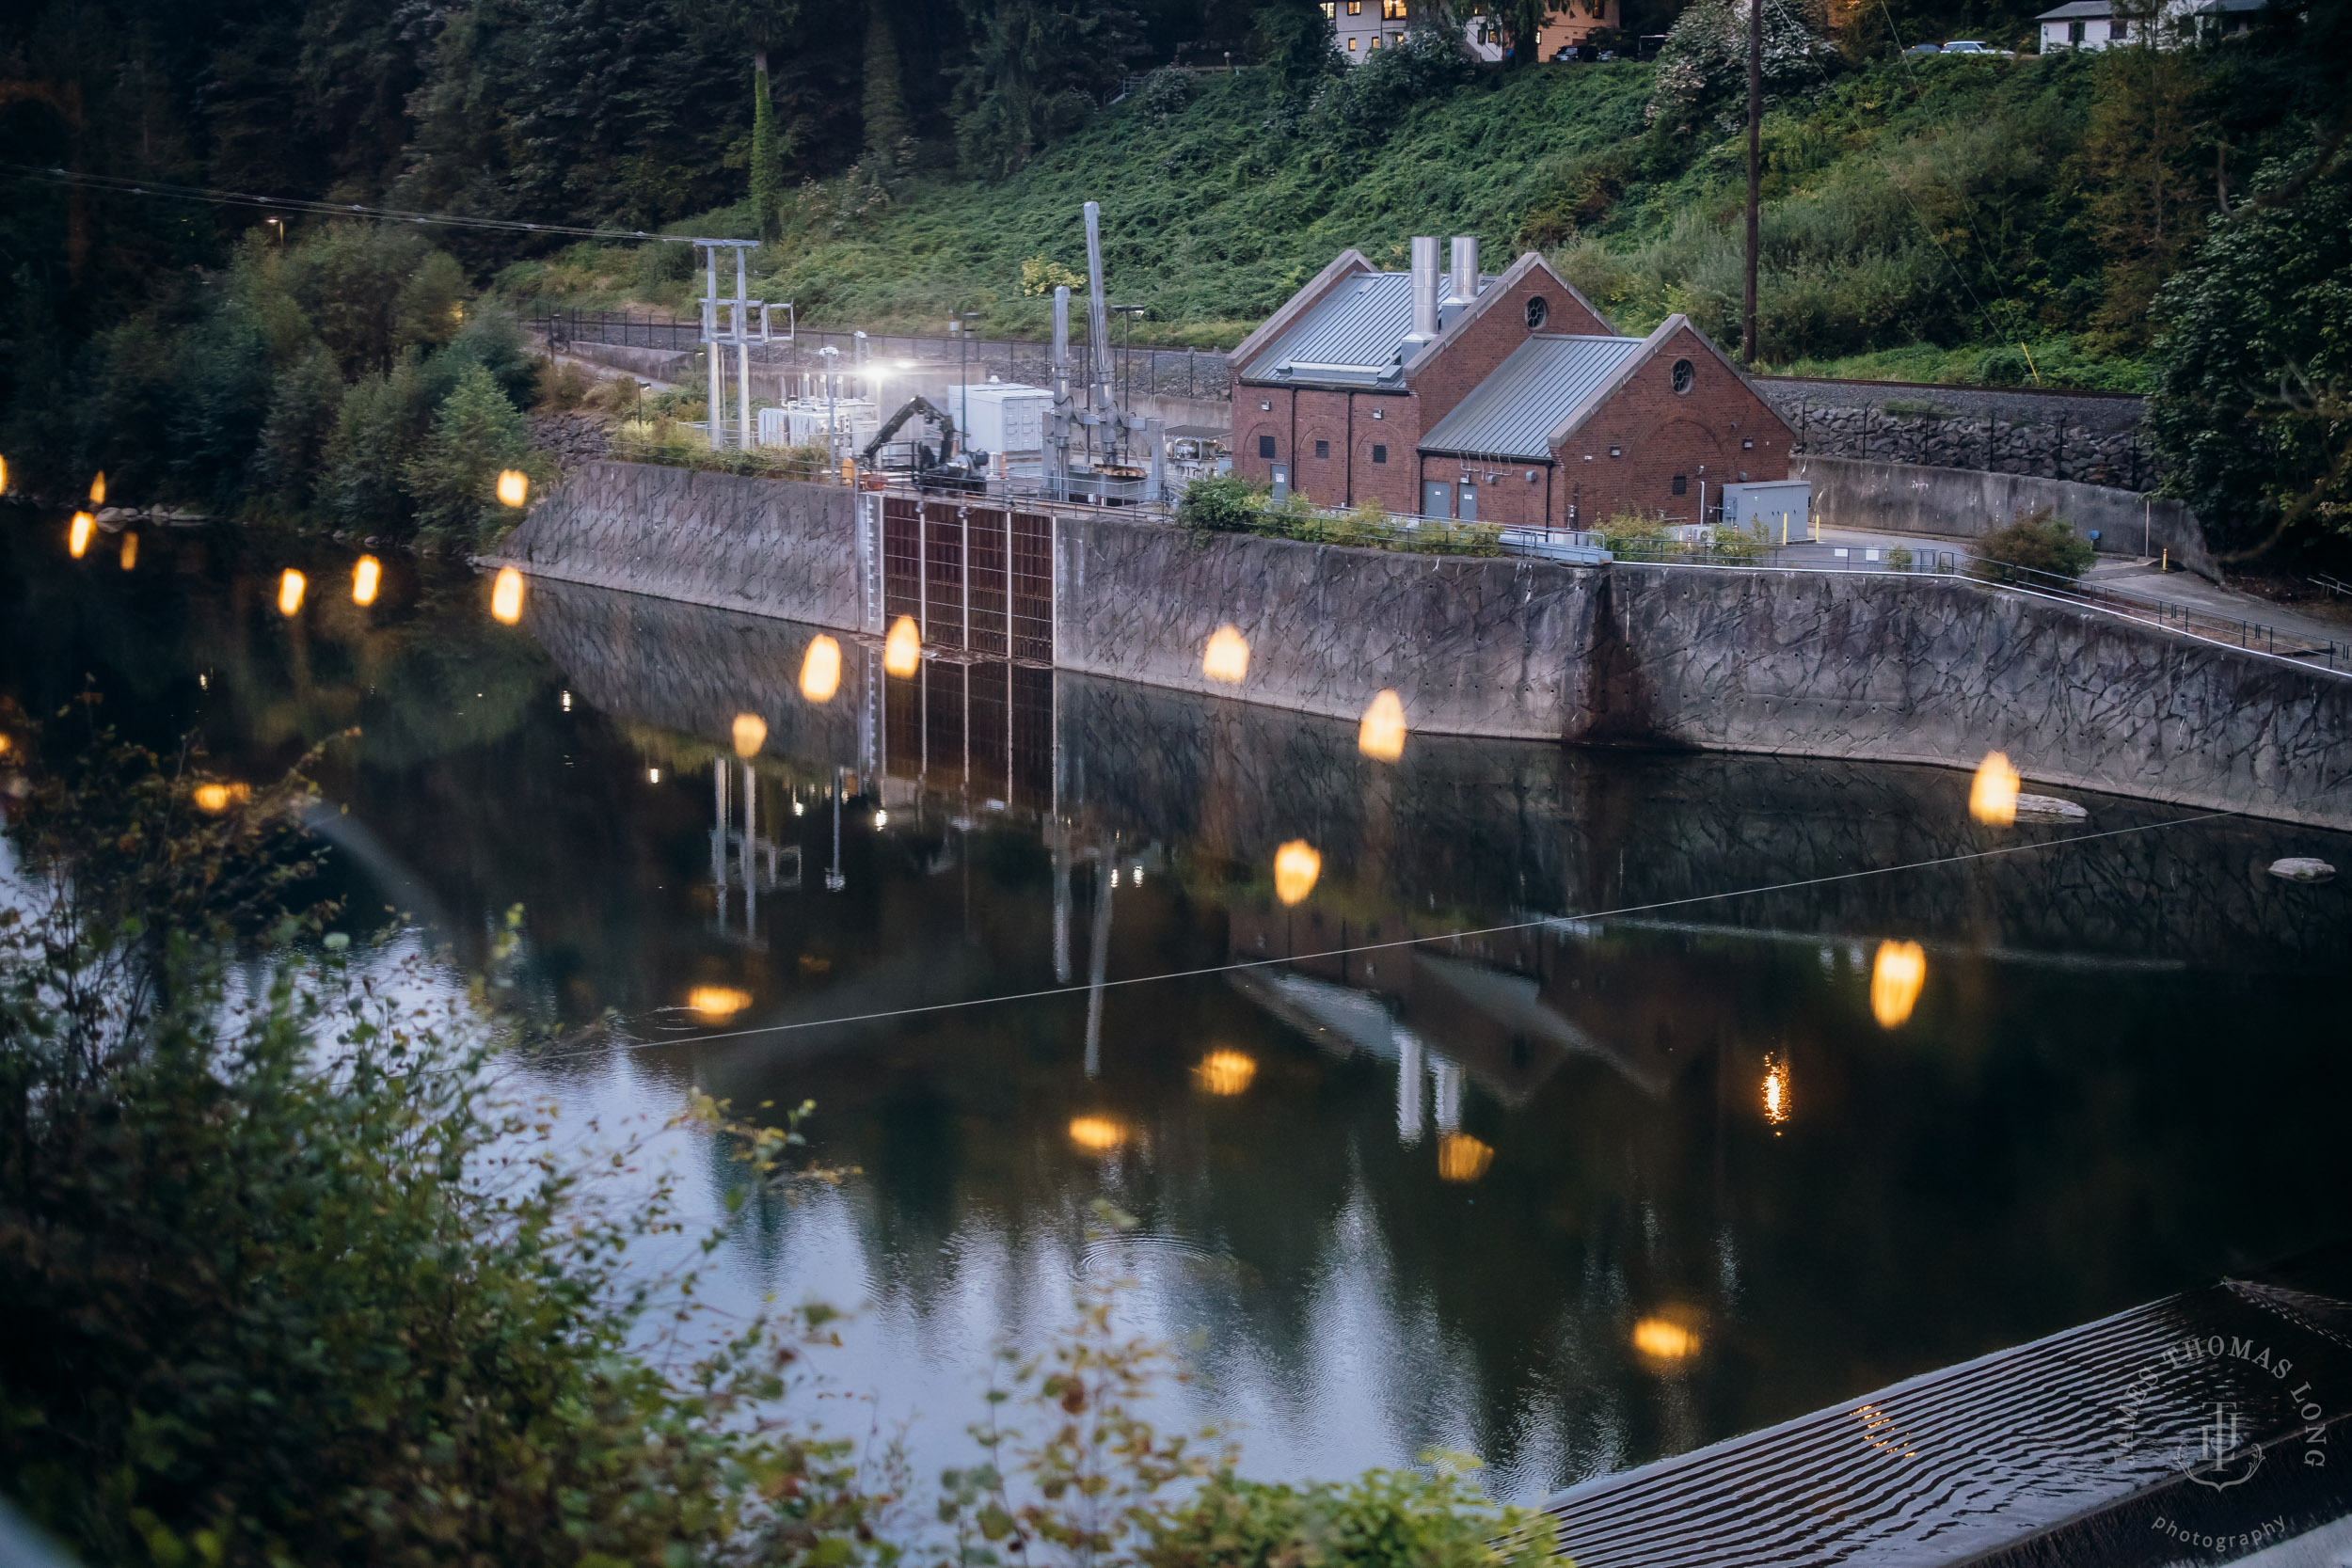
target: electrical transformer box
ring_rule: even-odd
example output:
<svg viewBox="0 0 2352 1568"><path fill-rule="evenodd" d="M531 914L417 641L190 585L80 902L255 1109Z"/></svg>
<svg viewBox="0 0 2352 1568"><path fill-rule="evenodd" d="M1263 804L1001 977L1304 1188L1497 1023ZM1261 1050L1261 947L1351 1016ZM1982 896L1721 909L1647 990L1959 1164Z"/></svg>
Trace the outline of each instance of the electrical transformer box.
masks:
<svg viewBox="0 0 2352 1568"><path fill-rule="evenodd" d="M1721 490L1723 525L1743 531L1761 523L1772 543L1780 543L1785 529L1791 541L1806 537L1810 514L1810 482L1796 480L1725 483Z"/></svg>
<svg viewBox="0 0 2352 1568"><path fill-rule="evenodd" d="M970 447L993 453L1035 453L1042 451L1044 420L1052 405L1052 393L1046 389L1015 383L989 382L946 388L946 412L965 428L965 441Z"/></svg>

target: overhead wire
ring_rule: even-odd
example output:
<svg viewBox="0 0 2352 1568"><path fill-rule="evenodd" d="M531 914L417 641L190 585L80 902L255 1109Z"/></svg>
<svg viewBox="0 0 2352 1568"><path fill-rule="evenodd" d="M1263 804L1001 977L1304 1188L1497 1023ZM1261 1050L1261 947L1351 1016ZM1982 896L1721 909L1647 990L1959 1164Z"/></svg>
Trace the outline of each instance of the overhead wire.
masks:
<svg viewBox="0 0 2352 1568"><path fill-rule="evenodd" d="M297 214L372 219L412 224L575 238L690 243L691 237L636 230L609 229L417 211L294 198L277 197L75 171L58 167L0 162L0 171L25 181L135 197L165 198Z"/></svg>
<svg viewBox="0 0 2352 1568"><path fill-rule="evenodd" d="M1243 960L1103 980L1099 989L1115 989L1212 976L1257 969L1521 932L1576 921L1597 921L1956 864L2157 831L2240 814L2230 810L2216 810L2166 820L1858 870L1574 914L1555 914L1441 934L1358 943L1346 947ZM744 1028L626 1041L629 1049L701 1044L808 1031L1061 996L1082 995L1097 987L1070 984L1001 994ZM606 1053L600 1045L561 1052L525 1053L525 1061L536 1064Z"/></svg>

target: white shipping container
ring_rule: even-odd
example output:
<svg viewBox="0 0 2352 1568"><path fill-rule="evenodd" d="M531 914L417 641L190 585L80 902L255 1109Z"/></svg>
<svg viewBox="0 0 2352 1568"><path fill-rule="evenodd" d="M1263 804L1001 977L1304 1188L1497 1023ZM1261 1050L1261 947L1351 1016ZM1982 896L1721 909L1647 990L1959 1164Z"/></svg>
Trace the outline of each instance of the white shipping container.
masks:
<svg viewBox="0 0 2352 1568"><path fill-rule="evenodd" d="M1044 420L1052 405L1052 393L1046 389L1015 383L993 382L950 386L946 390L946 411L966 429L966 443L972 447L988 452L1038 453L1042 451Z"/></svg>

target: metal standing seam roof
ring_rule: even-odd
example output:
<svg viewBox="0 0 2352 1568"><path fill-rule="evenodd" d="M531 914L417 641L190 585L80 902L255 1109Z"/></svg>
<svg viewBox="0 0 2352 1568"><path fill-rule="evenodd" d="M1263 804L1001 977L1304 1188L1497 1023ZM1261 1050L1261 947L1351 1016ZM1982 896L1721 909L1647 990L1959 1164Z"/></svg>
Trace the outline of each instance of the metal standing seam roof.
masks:
<svg viewBox="0 0 2352 1568"><path fill-rule="evenodd" d="M1419 442L1422 451L1544 461L1551 459L1546 437L1624 363L1645 345L1639 338L1537 335L1527 340Z"/></svg>
<svg viewBox="0 0 2352 1568"><path fill-rule="evenodd" d="M1342 280L1241 372L1245 381L1292 381L1359 386L1401 385L1399 351L1413 324L1410 272L1360 272ZM1440 296L1452 293L1451 275L1439 276Z"/></svg>

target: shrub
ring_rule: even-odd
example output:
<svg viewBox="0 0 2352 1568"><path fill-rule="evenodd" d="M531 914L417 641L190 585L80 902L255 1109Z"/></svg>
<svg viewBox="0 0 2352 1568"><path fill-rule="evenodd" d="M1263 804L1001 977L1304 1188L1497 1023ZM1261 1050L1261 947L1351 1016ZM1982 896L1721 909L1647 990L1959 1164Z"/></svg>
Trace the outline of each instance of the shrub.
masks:
<svg viewBox="0 0 2352 1568"><path fill-rule="evenodd" d="M2074 526L2046 506L2019 514L2010 524L1982 538L1974 573L1986 580L2028 585L2048 577L2077 579L2095 559L2094 546L2075 533Z"/></svg>
<svg viewBox="0 0 2352 1568"><path fill-rule="evenodd" d="M1189 483L1177 505L1177 521L1186 528L1219 531L1238 531L1250 528L1265 497L1235 474L1203 476Z"/></svg>
<svg viewBox="0 0 2352 1568"><path fill-rule="evenodd" d="M1914 552L1906 546L1896 546L1886 551L1884 561L1889 569L1899 571L1907 571L1912 568L1915 559Z"/></svg>
<svg viewBox="0 0 2352 1568"><path fill-rule="evenodd" d="M421 536L429 543L468 547L485 541L520 514L497 500L496 483L501 470L520 467L543 482L552 476L543 460L530 449L524 418L501 390L486 368L468 365L435 416L430 435L403 472L404 483L414 499Z"/></svg>

